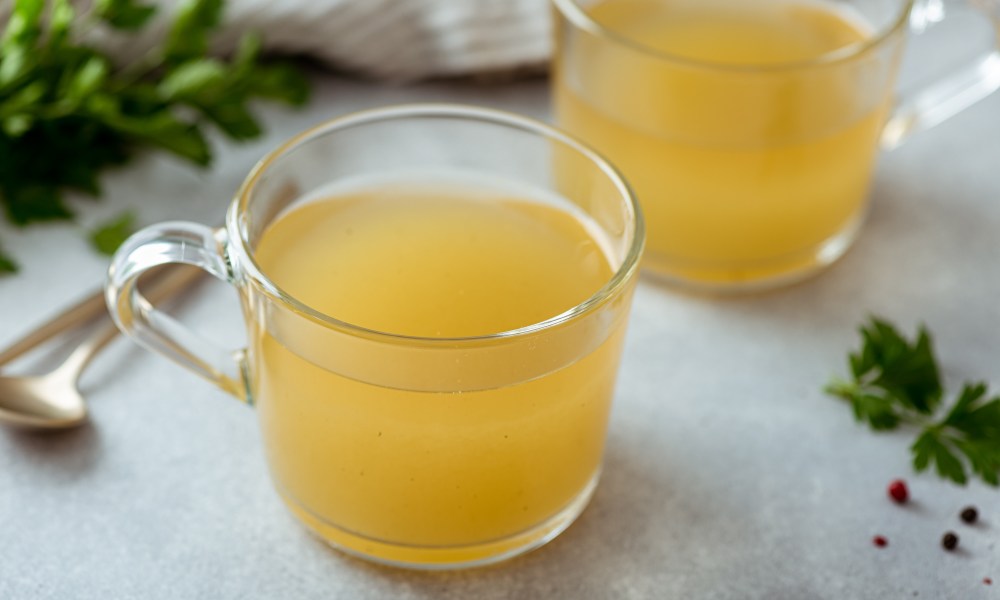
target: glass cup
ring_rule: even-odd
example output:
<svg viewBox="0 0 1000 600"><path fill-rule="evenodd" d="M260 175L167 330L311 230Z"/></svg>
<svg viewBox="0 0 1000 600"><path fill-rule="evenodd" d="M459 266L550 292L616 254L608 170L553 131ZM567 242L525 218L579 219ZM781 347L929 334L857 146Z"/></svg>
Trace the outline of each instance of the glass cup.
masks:
<svg viewBox="0 0 1000 600"><path fill-rule="evenodd" d="M648 236L643 268L671 282L699 290L732 291L769 287L804 277L838 259L854 240L867 211L869 185L878 148L892 148L910 133L935 125L1000 87L1000 56L995 47L938 80L897 98L893 90L907 32L927 30L965 2L932 0L556 0L556 43L553 78L554 107L558 124L605 154L626 176L644 207Z"/></svg>
<svg viewBox="0 0 1000 600"><path fill-rule="evenodd" d="M368 111L330 121L299 135L264 158L245 181L231 205L222 230L183 221L147 227L129 239L114 256L107 285L108 307L122 331L144 346L167 356L257 408L271 475L278 493L301 523L335 547L379 562L418 568L449 568L490 563L535 548L559 534L578 516L590 498L599 476L608 416L644 235L643 219L631 193L616 171L586 147L542 123L497 111L445 105L412 105ZM324 313L275 284L282 274L263 267L257 250L269 227L334 186L376 180L405 181L440 177L512 188L526 205L549 213L553 197L574 210L605 254L607 273L584 300L561 313L509 330L459 337L423 336L376 330ZM232 353L205 341L150 305L137 290L137 279L149 268L172 263L194 264L233 286L239 292L248 333L248 348ZM374 285L353 291L372 304L413 302ZM495 299L490 311L534 299L547 289L529 287ZM317 279L331 276L321 265L314 270ZM565 183L566 168L573 168L572 185ZM469 236L486 234L470 224ZM433 202L418 194L412 202Z"/></svg>

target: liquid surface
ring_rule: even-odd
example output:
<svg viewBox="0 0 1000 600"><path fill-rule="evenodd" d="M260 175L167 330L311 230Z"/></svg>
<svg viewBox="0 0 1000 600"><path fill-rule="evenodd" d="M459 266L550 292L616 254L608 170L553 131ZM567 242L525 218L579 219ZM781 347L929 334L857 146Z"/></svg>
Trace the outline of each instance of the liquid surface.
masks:
<svg viewBox="0 0 1000 600"><path fill-rule="evenodd" d="M802 63L866 40L872 33L860 18L818 2L743 2L720 0L608 1L588 8L592 18L629 44L583 34L557 61L554 94L558 122L607 155L635 188L647 218L646 266L684 280L720 283L749 281L809 267L828 242L857 224L862 216L878 138L888 102L893 61L878 55L825 67L767 69L777 64Z"/></svg>
<svg viewBox="0 0 1000 600"><path fill-rule="evenodd" d="M869 37L868 27L861 18L847 11L837 10L831 5L809 0L786 1L690 0L611 0L596 4L589 12L590 16L602 25L634 43L652 50L684 59L730 66L764 66L811 61L823 55L863 41Z"/></svg>
<svg viewBox="0 0 1000 600"><path fill-rule="evenodd" d="M509 551L588 490L599 469L627 308L627 292L623 300L584 319L582 329L539 333L521 352L486 349L477 359L464 352L405 347L401 353L357 354L346 340L325 334L317 324L282 330L274 320L252 320L251 357L254 391L273 477L291 510L329 542L368 556L401 563L462 563ZM416 336L468 336L519 328L557 315L591 296L611 278L611 266L581 217L550 205L454 188L409 188L380 188L306 204L281 217L262 235L255 257L264 272L284 290L319 311L360 326ZM373 374L369 381L343 375L341 364ZM406 385L411 372L415 387Z"/></svg>
<svg viewBox="0 0 1000 600"><path fill-rule="evenodd" d="M611 270L602 250L578 218L549 204L499 197L469 200L462 195L483 195L476 190L440 189L419 190L392 187L329 200L309 202L284 216L265 233L256 250L257 261L278 287L317 311L360 327L402 335L434 337L463 337L498 333L538 323L557 315L588 299L611 278Z"/></svg>

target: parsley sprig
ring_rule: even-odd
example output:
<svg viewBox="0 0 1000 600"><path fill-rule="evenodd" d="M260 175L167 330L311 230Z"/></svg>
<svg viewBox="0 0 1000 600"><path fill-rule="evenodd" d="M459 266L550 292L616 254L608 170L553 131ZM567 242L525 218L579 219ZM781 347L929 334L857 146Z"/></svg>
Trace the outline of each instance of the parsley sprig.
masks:
<svg viewBox="0 0 1000 600"><path fill-rule="evenodd" d="M993 486L1000 486L1000 396L988 397L986 383L965 383L956 400L941 416L943 389L930 335L925 327L920 327L916 339L910 342L888 322L873 316L860 330L862 345L860 350L849 355L849 362L852 380L835 379L825 387L825 391L850 403L857 421L867 423L873 430L892 430L903 424L919 429L920 433L911 447L913 467L920 473L933 465L940 476L959 484L966 484L970 474Z"/></svg>
<svg viewBox="0 0 1000 600"><path fill-rule="evenodd" d="M98 27L140 36L157 9L138 0L94 0L79 12L69 0L16 0L0 39L0 202L9 221L20 226L38 222L73 218L73 212L64 201L64 192L71 190L95 197L100 193L98 174L105 168L126 163L140 146L159 148L200 166L208 166L212 155L205 137L205 126L211 124L233 140L246 140L262 133L247 104L258 97L298 105L306 100L309 88L303 76L287 65L259 63L260 39L251 33L243 37L234 55L225 60L207 55L211 36L219 24L224 0L182 0L176 9L164 41L149 52L120 64L86 41L88 31ZM16 270L16 263L0 249L0 273ZM106 235L102 244L105 250L113 246Z"/></svg>

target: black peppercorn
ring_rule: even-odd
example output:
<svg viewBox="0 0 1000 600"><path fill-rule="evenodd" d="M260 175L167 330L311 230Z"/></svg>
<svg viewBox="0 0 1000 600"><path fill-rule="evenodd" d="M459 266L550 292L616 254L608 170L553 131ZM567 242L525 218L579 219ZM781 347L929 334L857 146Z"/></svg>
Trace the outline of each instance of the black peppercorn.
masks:
<svg viewBox="0 0 1000 600"><path fill-rule="evenodd" d="M959 540L958 536L952 532L947 532L942 539L942 545L945 549L950 551L955 549L957 547Z"/></svg>
<svg viewBox="0 0 1000 600"><path fill-rule="evenodd" d="M973 506L968 506L961 511L960 516L961 520L968 524L972 524L976 522L978 518L978 513L977 509Z"/></svg>

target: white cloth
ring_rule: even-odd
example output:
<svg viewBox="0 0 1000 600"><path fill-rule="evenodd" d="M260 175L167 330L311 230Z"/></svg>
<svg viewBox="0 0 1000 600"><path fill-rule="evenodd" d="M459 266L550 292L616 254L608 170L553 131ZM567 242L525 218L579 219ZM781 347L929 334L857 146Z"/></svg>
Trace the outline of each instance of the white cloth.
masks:
<svg viewBox="0 0 1000 600"><path fill-rule="evenodd" d="M409 80L429 77L503 71L544 64L551 51L550 29L551 18L548 0L228 0L225 6L224 25L216 39L218 52L230 52L242 32L255 29L264 36L266 50L290 54L304 54L332 66L386 79ZM102 41L116 56L134 56L163 36L167 19L179 0L155 0L161 7L161 13L144 36L113 36Z"/></svg>

